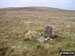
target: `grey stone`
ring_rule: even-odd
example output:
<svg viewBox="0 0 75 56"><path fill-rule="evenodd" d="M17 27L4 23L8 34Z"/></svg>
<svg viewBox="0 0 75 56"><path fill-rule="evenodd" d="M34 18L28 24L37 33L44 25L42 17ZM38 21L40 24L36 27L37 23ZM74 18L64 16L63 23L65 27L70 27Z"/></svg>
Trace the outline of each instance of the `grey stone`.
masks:
<svg viewBox="0 0 75 56"><path fill-rule="evenodd" d="M36 39L37 41L43 43L49 40L53 40L54 39L48 37L46 38L40 38Z"/></svg>
<svg viewBox="0 0 75 56"><path fill-rule="evenodd" d="M46 26L44 32L44 37L47 38L47 37L52 38L52 34L53 28L49 26Z"/></svg>
<svg viewBox="0 0 75 56"><path fill-rule="evenodd" d="M46 41L44 37L40 37L36 39L38 42L44 43Z"/></svg>
<svg viewBox="0 0 75 56"><path fill-rule="evenodd" d="M43 43L45 42L45 40L36 39L40 42Z"/></svg>

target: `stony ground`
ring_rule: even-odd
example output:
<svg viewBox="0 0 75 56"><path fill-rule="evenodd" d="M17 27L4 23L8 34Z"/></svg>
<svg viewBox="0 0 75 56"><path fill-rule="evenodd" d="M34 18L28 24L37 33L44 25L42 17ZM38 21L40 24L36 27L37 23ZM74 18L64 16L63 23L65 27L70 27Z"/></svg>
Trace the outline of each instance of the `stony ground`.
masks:
<svg viewBox="0 0 75 56"><path fill-rule="evenodd" d="M32 9L26 9L22 8L24 9L0 9L0 56L59 56L59 51L75 51L75 12L73 11L69 11L54 9L48 10L50 9L46 10L46 8L44 11L44 7L42 10L38 10L41 8L37 9L38 8ZM44 37L43 36L44 29L46 25L50 25L49 26L53 27L53 36L56 35L60 37L55 39L54 40L45 42L46 43L41 43L34 40L36 38Z"/></svg>

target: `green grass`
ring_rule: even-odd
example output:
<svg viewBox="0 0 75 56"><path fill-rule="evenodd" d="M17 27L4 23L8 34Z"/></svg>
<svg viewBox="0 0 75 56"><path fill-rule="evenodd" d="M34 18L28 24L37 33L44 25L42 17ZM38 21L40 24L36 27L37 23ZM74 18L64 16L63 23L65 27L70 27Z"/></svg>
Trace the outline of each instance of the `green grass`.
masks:
<svg viewBox="0 0 75 56"><path fill-rule="evenodd" d="M29 41L25 41L22 43L29 45L30 47L35 46L40 42L31 41L33 40L27 40Z"/></svg>

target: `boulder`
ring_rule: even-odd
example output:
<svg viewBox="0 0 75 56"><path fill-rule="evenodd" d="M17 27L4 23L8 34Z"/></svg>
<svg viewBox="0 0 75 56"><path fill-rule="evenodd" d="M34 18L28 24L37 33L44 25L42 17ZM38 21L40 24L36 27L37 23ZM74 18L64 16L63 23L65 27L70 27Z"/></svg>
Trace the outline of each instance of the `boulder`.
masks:
<svg viewBox="0 0 75 56"><path fill-rule="evenodd" d="M53 28L49 26L46 26L44 32L44 37L46 38L50 37L48 38L52 38L52 34Z"/></svg>

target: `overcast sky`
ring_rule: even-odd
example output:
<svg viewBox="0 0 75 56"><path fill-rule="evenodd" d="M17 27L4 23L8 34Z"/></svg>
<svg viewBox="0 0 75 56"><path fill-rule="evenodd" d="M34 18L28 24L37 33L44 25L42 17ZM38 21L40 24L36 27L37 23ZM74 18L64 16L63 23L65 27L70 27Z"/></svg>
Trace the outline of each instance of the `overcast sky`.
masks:
<svg viewBox="0 0 75 56"><path fill-rule="evenodd" d="M39 6L48 7L57 8L71 10L75 10L75 0L0 0L0 8L11 7L21 7L34 6Z"/></svg>

